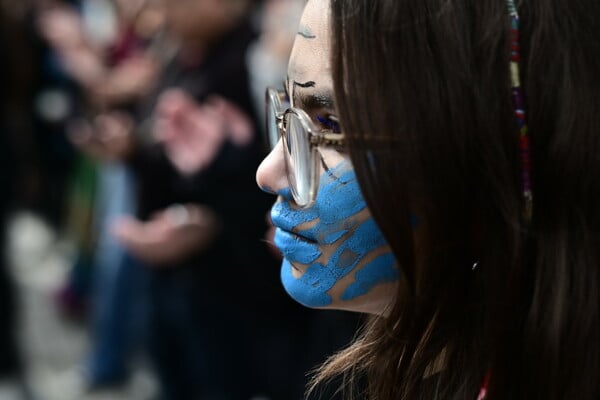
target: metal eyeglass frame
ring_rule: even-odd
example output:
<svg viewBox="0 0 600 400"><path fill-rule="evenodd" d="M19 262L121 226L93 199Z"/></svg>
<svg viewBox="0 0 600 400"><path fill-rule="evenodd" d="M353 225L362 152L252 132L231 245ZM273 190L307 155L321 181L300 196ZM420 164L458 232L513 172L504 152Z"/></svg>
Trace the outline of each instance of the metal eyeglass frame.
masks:
<svg viewBox="0 0 600 400"><path fill-rule="evenodd" d="M291 192L295 202L302 208L310 207L314 203L318 191L319 175L319 157L317 147L344 147L345 138L343 133L333 133L327 130L318 129L305 111L295 107L290 107L284 110L283 105L287 98L286 92L267 87L266 94L266 123L268 138L271 149L275 147L280 137L284 142L283 149L287 176ZM289 147L287 135L287 122L286 117L291 114L295 115L307 136L308 142L308 152L307 157L309 164L309 182L308 199L303 199L298 192L295 174L292 170L289 151L285 150ZM275 120L277 131L273 133L273 116Z"/></svg>

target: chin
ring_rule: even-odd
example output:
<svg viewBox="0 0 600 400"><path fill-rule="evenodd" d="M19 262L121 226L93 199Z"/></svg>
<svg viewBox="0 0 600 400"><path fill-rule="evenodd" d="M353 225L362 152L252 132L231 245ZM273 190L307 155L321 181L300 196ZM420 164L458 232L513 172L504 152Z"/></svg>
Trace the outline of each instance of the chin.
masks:
<svg viewBox="0 0 600 400"><path fill-rule="evenodd" d="M320 271L315 269L310 269L305 272L308 276L297 277L295 269L285 258L281 268L281 279L285 290L294 300L309 308L339 310L385 316L389 313L394 301L397 288L397 281L381 283L372 287L365 294L344 300L344 293L347 286L344 281L336 281Z"/></svg>
<svg viewBox="0 0 600 400"><path fill-rule="evenodd" d="M386 317L388 316L394 304L395 296L398 287L397 282L391 282L389 283L381 284L375 287L365 295L358 297L354 299L345 301L341 300L334 301L331 305L324 308L368 314Z"/></svg>

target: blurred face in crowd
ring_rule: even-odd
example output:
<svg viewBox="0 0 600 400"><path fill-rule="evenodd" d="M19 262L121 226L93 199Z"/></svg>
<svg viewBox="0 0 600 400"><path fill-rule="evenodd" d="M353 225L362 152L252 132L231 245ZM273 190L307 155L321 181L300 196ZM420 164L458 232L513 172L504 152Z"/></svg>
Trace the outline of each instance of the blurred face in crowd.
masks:
<svg viewBox="0 0 600 400"><path fill-rule="evenodd" d="M298 207L289 189L284 143L281 139L261 165L257 173L257 182L262 189L280 195L272 210L271 217L276 229L274 241L284 257L281 269L281 278L286 291L297 301L309 307L342 309L381 314L392 301L398 278L398 271L395 259L382 234L372 218L361 193L349 156L338 148L318 146L316 150L320 159L318 192L315 201L307 207ZM291 106L304 110L317 129L335 132L336 121L330 59L329 21L330 13L329 0L310 0L304 11L289 63L287 89Z"/></svg>
<svg viewBox="0 0 600 400"><path fill-rule="evenodd" d="M248 4L248 0L164 0L166 21L168 31L179 40L204 41L210 42L232 28L240 16L244 14Z"/></svg>
<svg viewBox="0 0 600 400"><path fill-rule="evenodd" d="M145 2L144 0L113 0L119 12L124 18L129 19L133 18L140 10L143 6Z"/></svg>

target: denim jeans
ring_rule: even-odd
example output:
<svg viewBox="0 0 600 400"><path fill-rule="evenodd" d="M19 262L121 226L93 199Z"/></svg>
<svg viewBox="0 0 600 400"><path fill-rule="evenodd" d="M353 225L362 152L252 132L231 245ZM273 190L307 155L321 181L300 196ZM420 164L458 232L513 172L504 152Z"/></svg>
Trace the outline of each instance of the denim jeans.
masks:
<svg viewBox="0 0 600 400"><path fill-rule="evenodd" d="M92 287L92 347L89 362L89 383L92 387L119 384L127 379L130 358L138 345L145 342L146 306L146 294L147 270L141 263L128 255L126 251L110 234L110 225L120 216L133 214L135 206L134 182L131 172L122 164L106 164L100 167L96 208L97 229L99 233L98 243L94 260L94 269Z"/></svg>

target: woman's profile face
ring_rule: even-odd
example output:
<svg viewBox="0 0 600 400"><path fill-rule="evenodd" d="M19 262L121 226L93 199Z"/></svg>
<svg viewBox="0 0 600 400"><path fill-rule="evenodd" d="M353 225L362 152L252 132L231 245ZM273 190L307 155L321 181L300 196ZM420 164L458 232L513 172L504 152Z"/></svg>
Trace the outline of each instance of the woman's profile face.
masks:
<svg viewBox="0 0 600 400"><path fill-rule="evenodd" d="M290 192L281 139L278 144L257 170L257 183L264 190L279 194L278 200L271 210L271 217L276 229L274 242L284 256L281 268L281 278L286 291L297 301L309 307L340 309L378 314L382 314L393 299L399 273L394 256L366 206L348 155L331 148L319 147L320 164L318 193L315 202L305 209L296 205ZM291 106L304 110L319 129L323 127L323 121L336 116L330 58L330 15L329 0L310 0L304 11L289 62L287 88Z"/></svg>

